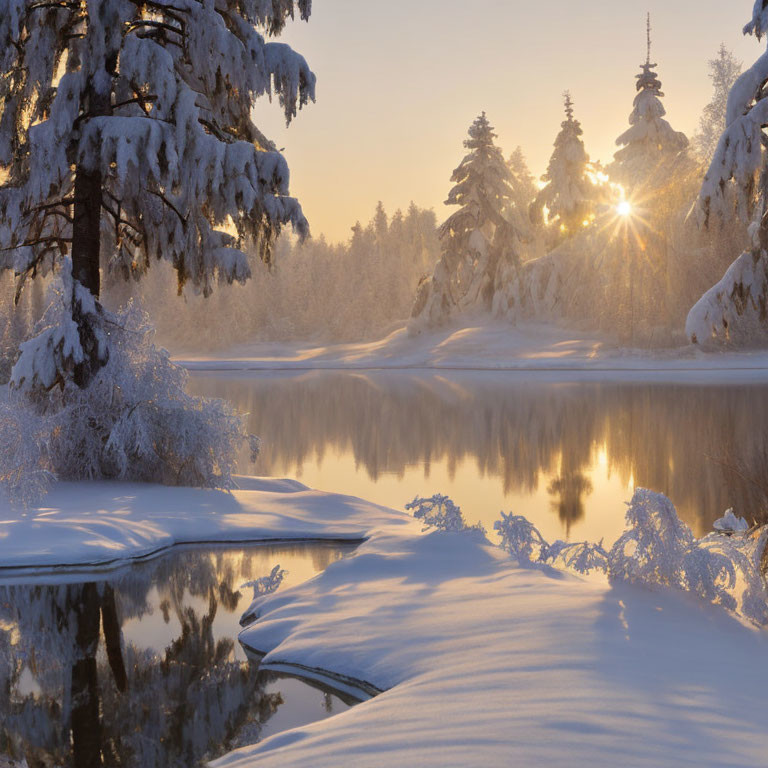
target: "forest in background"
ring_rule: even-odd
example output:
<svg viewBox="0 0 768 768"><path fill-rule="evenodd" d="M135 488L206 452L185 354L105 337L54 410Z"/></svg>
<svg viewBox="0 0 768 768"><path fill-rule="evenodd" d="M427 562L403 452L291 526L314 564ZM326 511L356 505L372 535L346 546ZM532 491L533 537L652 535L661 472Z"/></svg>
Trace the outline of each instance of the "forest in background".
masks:
<svg viewBox="0 0 768 768"><path fill-rule="evenodd" d="M132 299L149 312L160 343L175 352L221 349L249 341L289 341L342 342L375 340L404 325L412 312L423 329L463 315L493 314L513 320L532 319L606 333L627 346L664 347L686 344L685 321L690 308L724 273L749 242L746 219L735 215L703 229L692 215L703 178L724 126L728 92L742 67L723 46L709 65L714 93L700 120L700 129L690 142L662 119L663 109L650 120L661 125L658 153L649 159L621 135L616 144L625 144L608 167L589 159L569 93L566 99L566 114L547 173L539 183L529 171L521 147L507 157L509 199L499 199L499 211L514 233L505 241L507 265L497 258L491 276L479 275L490 286L478 287L479 261L477 253L462 240L462 266L454 265L449 289L455 305L434 320L419 320L418 289L428 284L443 253L453 247L433 212L415 205L389 216L380 202L368 224L355 223L347 242L334 245L321 236L303 241L287 233L278 238L270 265L255 248L248 258L252 277L246 284L218 285L208 297L193 285L180 286L172 265L164 260L153 265L149 278L138 283L124 280L124 266L119 261L104 268L103 303L115 309ZM31 333L45 306L46 280L36 279L20 295L17 311L0 314L1 379L6 379L19 343ZM0 277L0 302L9 309L15 298L14 278L7 272ZM651 75L649 93L660 105L661 91L649 53L643 72ZM617 204L631 199L632 216L617 216ZM500 230L491 223L489 243ZM638 102L629 122L637 122ZM637 92L644 93L641 72ZM671 150L661 144L672 138Z"/></svg>

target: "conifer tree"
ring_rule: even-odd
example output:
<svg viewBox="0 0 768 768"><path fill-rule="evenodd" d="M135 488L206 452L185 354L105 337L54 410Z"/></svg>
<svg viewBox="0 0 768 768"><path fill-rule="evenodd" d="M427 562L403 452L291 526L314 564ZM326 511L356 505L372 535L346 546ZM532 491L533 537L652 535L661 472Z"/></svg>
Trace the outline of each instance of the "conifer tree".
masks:
<svg viewBox="0 0 768 768"><path fill-rule="evenodd" d="M496 271L502 259L516 257L510 250L515 238L504 212L513 200L512 177L501 151L494 143L496 135L484 112L469 128L469 137L463 144L469 151L450 179L455 184L444 204L459 207L443 224L439 230L442 252L431 279L425 279L419 287L409 327L412 333L417 333L425 326L434 326L443 323L454 313L474 308L489 309L492 301Z"/></svg>
<svg viewBox="0 0 768 768"><path fill-rule="evenodd" d="M622 148L615 153L613 162L609 167L609 172L613 179L629 190L646 185L661 170L669 173L674 168L670 162L688 147L688 139L684 134L674 130L664 118L666 111L661 100L664 95L655 69L659 65L651 63L651 30L649 13L647 24L647 57L637 78L637 94L634 100L634 106L629 118L630 128L617 138L616 144Z"/></svg>
<svg viewBox="0 0 768 768"><path fill-rule="evenodd" d="M764 129L768 122L768 94L765 85L768 80L768 54L764 54L738 78L731 89L727 104L726 125L701 188L698 204L699 219L704 226L709 226L713 217L728 220L737 215L751 220L752 247L733 262L721 280L706 293L691 310L687 318L686 333L693 342L701 344L751 344L768 341L768 166L768 138ZM760 42L768 32L768 0L756 0L751 21L744 27L744 33L754 35Z"/></svg>
<svg viewBox="0 0 768 768"><path fill-rule="evenodd" d="M566 119L561 125L561 130L555 141L554 148L546 174L541 178L546 184L539 192L533 206L534 218L540 218L542 209L547 208L547 223L558 225L562 234L572 234L580 230L593 214L595 202L595 188L588 175L592 167L582 139L583 132L580 122L574 118L573 102L570 94L567 90L564 94Z"/></svg>
<svg viewBox="0 0 768 768"><path fill-rule="evenodd" d="M107 333L100 327L100 267L108 265L129 278L141 278L153 259L167 259L176 270L179 286L189 283L207 296L216 280L244 282L251 274L243 247L250 241L268 263L273 242L286 223L304 236L308 228L299 203L288 195L289 172L284 158L251 120L253 104L260 96L277 96L289 121L314 94L315 78L303 58L283 44L270 41L297 12L307 20L312 0L94 0L51 2L0 0L0 175L7 178L0 190L0 270L14 270L21 281L71 261L71 325L49 330L27 348L26 385L47 388L67 378L84 387L108 357Z"/></svg>
<svg viewBox="0 0 768 768"><path fill-rule="evenodd" d="M713 86L712 100L706 105L700 118L699 131L694 138L694 145L701 158L708 163L711 161L721 135L726 127L726 116L728 95L733 85L743 70L742 65L722 43L717 57L709 61L710 78Z"/></svg>
<svg viewBox="0 0 768 768"><path fill-rule="evenodd" d="M522 211L528 212L537 194L537 188L534 178L530 171L521 147L519 145L509 158L507 164L512 175L513 179L513 188L515 192L515 202L518 208Z"/></svg>

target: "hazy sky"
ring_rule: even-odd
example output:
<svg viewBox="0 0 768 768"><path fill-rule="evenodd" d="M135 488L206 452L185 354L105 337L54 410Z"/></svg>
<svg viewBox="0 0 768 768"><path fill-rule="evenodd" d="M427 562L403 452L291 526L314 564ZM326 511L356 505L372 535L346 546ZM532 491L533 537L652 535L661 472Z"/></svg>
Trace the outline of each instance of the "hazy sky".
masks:
<svg viewBox="0 0 768 768"><path fill-rule="evenodd" d="M292 170L292 193L300 197L315 234L343 241L356 220L368 222L380 198L389 213L413 201L445 218L449 210L442 204L450 188L450 174L462 158L465 132L477 114L485 109L499 136L498 142L507 155L520 144L535 175L543 174L563 115L561 94L567 87L572 93L588 151L593 159L611 160L616 136L625 130L635 92L635 76L645 58L645 13L652 12L654 61L658 63L669 120L676 129L692 134L711 92L707 64L723 41L744 64L751 64L766 46L740 32L751 16L752 0L648 0L644 3L610 0L315 0L311 21L292 23L282 38L304 55L318 77L317 97L285 131L277 103L262 105L257 111L258 125L284 149Z"/></svg>

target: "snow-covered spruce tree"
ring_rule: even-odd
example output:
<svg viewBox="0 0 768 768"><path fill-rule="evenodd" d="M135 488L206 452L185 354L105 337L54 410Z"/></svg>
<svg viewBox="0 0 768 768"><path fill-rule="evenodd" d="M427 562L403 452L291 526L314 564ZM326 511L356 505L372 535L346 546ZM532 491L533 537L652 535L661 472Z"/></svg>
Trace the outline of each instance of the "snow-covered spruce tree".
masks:
<svg viewBox="0 0 768 768"><path fill-rule="evenodd" d="M768 137L763 129L768 123L768 52L764 54L735 81L728 98L726 125L701 188L697 209L702 226L709 227L713 216L725 220L732 219L734 214L751 220L752 247L736 259L719 282L708 291L692 308L686 321L686 333L692 342L707 345L729 344L742 345L768 342L768 192ZM753 34L760 41L768 31L768 0L756 0L751 21L744 28L744 34Z"/></svg>
<svg viewBox="0 0 768 768"><path fill-rule="evenodd" d="M303 58L284 45L264 39L278 34L297 9L304 20L310 14L311 0L98 0L51 2L0 0L0 170L6 179L0 190L0 270L13 270L19 277L18 292L27 280L59 266L66 292L60 297L67 314L24 345L12 382L45 410L45 396L55 385L89 387L108 362L114 320L98 304L101 266L117 270L126 278L141 278L155 258L172 263L180 286L190 283L206 296L216 281L245 281L250 273L244 246L250 244L269 262L273 240L288 222L303 236L309 229L298 202L288 195L288 169L285 160L251 120L252 105L261 96L277 95L288 121L314 94L315 78Z"/></svg>
<svg viewBox="0 0 768 768"><path fill-rule="evenodd" d="M647 25L647 57L637 78L637 94L634 100L634 106L629 118L630 128L617 138L616 144L622 148L614 154L614 162L607 168L613 180L623 185L627 192L646 186L652 181L656 187L660 184L658 174L663 173L668 178L675 170L675 158L688 147L688 139L684 134L674 130L664 118L666 111L661 100L664 95L655 68L659 65L651 63L650 14Z"/></svg>
<svg viewBox="0 0 768 768"><path fill-rule="evenodd" d="M743 70L742 63L737 60L724 44L721 44L717 57L709 61L709 76L713 86L712 100L705 106L699 122L699 130L693 139L693 144L698 154L705 162L709 163L714 154L721 135L726 126L726 116L728 95L733 85Z"/></svg>
<svg viewBox="0 0 768 768"><path fill-rule="evenodd" d="M85 386L109 353L97 317L87 312L85 292L98 299L102 259L128 277L141 277L154 257L173 263L181 286L189 280L202 292L210 293L214 279L245 281L250 273L241 246L247 238L256 244L265 260L269 260L271 243L288 221L303 235L308 229L297 200L288 197L288 169L284 159L254 125L250 113L258 96L277 94L289 120L314 93L315 79L303 58L281 43L266 42L264 36L277 34L298 6L303 19L309 16L311 0L179 0L88 0L84 2L39 2L35 0L0 0L0 166L9 176L0 193L0 269L14 269L22 283L71 253L73 280L72 314L78 337L66 339L68 353L57 358L57 379L69 376Z"/></svg>
<svg viewBox="0 0 768 768"><path fill-rule="evenodd" d="M497 269L506 260L517 261L516 243L518 234L503 212L515 202L511 174L501 151L494 143L496 136L484 112L469 128L469 137L463 144L469 151L450 179L455 184L444 204L460 206L458 210L445 221L439 231L442 253L431 278L424 279L419 287L409 326L410 333L418 333L425 327L440 325L457 312L491 308Z"/></svg>
<svg viewBox="0 0 768 768"><path fill-rule="evenodd" d="M673 239L676 228L690 208L691 173L698 174L698 168L687 151L688 141L685 135L674 130L664 116L661 85L651 59L651 31L649 14L647 25L647 55L637 79L633 110L629 118L630 127L615 142L620 146L607 170L613 182L621 185L632 206L629 217L622 220L621 237L606 246L603 268L604 276L612 302L613 324L623 343L631 345L662 345L670 343L673 332L681 323L672 286L670 264L676 257Z"/></svg>
<svg viewBox="0 0 768 768"><path fill-rule="evenodd" d="M544 208L547 208L547 223L558 227L561 234L566 236L578 232L594 213L595 195L594 185L589 176L591 164L582 139L583 132L580 122L574 118L573 102L570 94L567 90L564 94L566 119L561 125L561 130L556 138L553 151L546 174L542 178L546 185L539 191L532 209L533 219L540 219Z"/></svg>

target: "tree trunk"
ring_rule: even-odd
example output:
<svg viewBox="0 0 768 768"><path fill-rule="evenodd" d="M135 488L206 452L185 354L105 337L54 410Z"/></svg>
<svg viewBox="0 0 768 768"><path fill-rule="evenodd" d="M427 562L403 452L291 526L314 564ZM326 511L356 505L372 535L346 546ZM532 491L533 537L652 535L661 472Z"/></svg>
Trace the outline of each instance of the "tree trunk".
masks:
<svg viewBox="0 0 768 768"><path fill-rule="evenodd" d="M97 299L100 294L100 233L102 186L102 178L99 170L90 171L78 166L75 176L72 255L72 265L73 277Z"/></svg>
<svg viewBox="0 0 768 768"><path fill-rule="evenodd" d="M100 295L100 277L101 217L103 181L100 169L87 169L80 162L75 171L73 224L72 231L72 271L73 279L92 294L96 301ZM86 356L83 362L75 366L74 381L81 388L87 387L96 371L107 362L99 357L98 342L92 326L93 318L85 313L75 294L72 300L73 318L77 324L81 343ZM99 94L92 87L88 97L89 117L108 115L111 111L109 93Z"/></svg>

